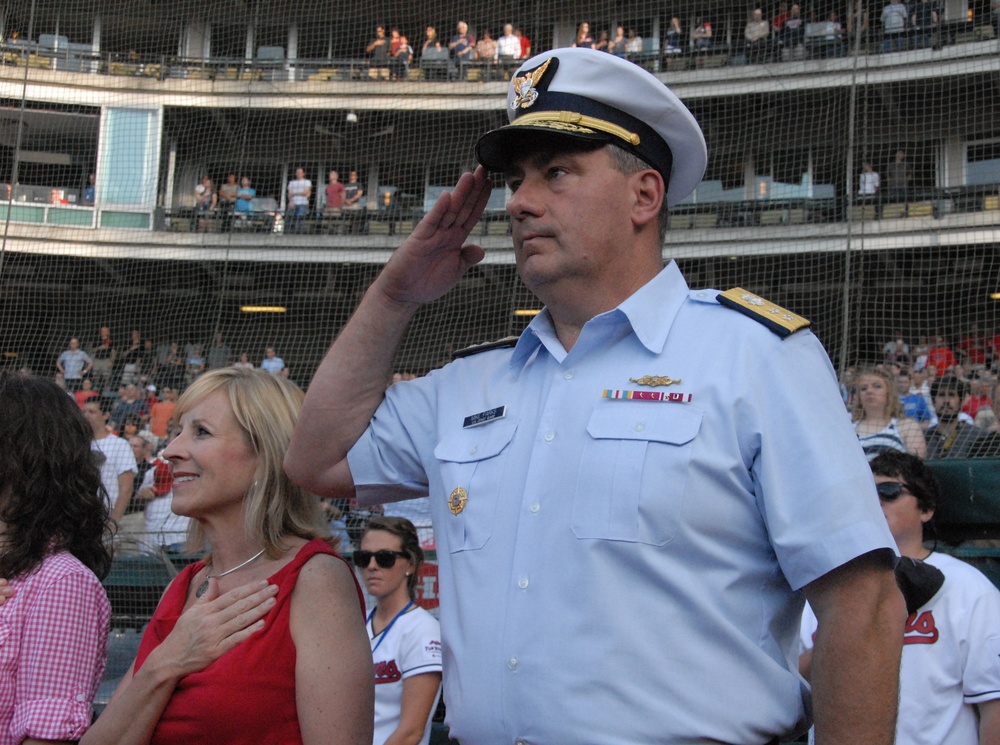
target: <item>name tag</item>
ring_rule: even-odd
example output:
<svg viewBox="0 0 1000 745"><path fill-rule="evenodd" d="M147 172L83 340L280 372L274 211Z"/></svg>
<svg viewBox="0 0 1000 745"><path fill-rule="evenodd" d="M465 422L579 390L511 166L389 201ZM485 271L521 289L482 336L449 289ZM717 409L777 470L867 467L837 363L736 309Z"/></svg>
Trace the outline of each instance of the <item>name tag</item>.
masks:
<svg viewBox="0 0 1000 745"><path fill-rule="evenodd" d="M498 419L504 418L506 414L506 406L504 405L465 417L463 424L463 428L468 428L476 426Z"/></svg>

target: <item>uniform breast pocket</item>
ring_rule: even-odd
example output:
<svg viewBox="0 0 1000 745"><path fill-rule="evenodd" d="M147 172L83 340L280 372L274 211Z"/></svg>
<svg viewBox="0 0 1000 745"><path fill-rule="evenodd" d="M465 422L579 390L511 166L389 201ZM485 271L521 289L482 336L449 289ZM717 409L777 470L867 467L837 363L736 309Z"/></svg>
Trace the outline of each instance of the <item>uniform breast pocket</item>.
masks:
<svg viewBox="0 0 1000 745"><path fill-rule="evenodd" d="M664 545L674 538L684 500L690 460L703 417L702 410L680 405L615 403L595 410L587 426L588 437L582 453L573 509L572 528L577 537L583 539L601 539Z"/></svg>
<svg viewBox="0 0 1000 745"><path fill-rule="evenodd" d="M442 438L434 452L440 466L443 487L449 502L444 513L445 544L451 553L482 548L490 538L510 444L516 430L516 421L499 421L493 423L463 430ZM442 527L435 524L435 531Z"/></svg>

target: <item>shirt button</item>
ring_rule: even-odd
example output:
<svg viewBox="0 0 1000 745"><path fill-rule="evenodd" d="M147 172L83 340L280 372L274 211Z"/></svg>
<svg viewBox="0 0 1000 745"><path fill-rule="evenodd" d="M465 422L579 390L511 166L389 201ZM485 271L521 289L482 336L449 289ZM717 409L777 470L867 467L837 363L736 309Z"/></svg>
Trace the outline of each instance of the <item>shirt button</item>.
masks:
<svg viewBox="0 0 1000 745"><path fill-rule="evenodd" d="M545 433L544 438L545 442L551 442L555 437L555 433L550 431L550 432Z"/></svg>
<svg viewBox="0 0 1000 745"><path fill-rule="evenodd" d="M516 657L512 657L508 660L507 664L510 670L516 670L518 667L518 661Z"/></svg>
<svg viewBox="0 0 1000 745"><path fill-rule="evenodd" d="M569 370L564 373L564 379L569 380L573 379L575 372L574 370Z"/></svg>
<svg viewBox="0 0 1000 745"><path fill-rule="evenodd" d="M518 581L518 587L521 589L525 589L528 587L529 581L526 577L521 577Z"/></svg>
<svg viewBox="0 0 1000 745"><path fill-rule="evenodd" d="M529 505L529 510L533 513L537 513L540 509L540 503L536 502L534 502Z"/></svg>
<svg viewBox="0 0 1000 745"><path fill-rule="evenodd" d="M642 422L636 422L633 426L634 431L638 432L642 432L645 428L645 424Z"/></svg>

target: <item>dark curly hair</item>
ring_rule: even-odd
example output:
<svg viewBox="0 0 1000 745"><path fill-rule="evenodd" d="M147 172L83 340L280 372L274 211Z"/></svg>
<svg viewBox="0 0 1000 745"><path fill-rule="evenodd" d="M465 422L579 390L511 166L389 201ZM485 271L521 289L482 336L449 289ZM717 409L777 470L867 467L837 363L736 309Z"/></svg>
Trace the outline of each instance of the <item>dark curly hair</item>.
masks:
<svg viewBox="0 0 1000 745"><path fill-rule="evenodd" d="M13 578L32 572L52 551L68 550L102 580L113 563L110 548L112 534L107 497L91 447L92 432L74 400L52 382L41 378L0 373L0 518L4 525L4 551L0 558L0 577Z"/></svg>

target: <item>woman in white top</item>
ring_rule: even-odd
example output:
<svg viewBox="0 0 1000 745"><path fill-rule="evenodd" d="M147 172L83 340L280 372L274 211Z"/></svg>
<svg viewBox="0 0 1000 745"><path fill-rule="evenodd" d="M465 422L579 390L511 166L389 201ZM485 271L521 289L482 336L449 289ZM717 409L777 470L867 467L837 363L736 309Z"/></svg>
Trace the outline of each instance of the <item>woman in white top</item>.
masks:
<svg viewBox="0 0 1000 745"><path fill-rule="evenodd" d="M399 517L376 517L371 520L353 557L368 591L377 604L369 614L367 624L375 668L375 714L374 745L427 744L430 738L431 716L437 703L441 680L441 646L438 620L415 604L417 572L424 558L415 527L409 520Z"/></svg>
<svg viewBox="0 0 1000 745"><path fill-rule="evenodd" d="M863 371L858 375L852 415L855 430L869 460L890 449L906 452L924 459L927 453L926 441L922 430L917 422L904 416L894 380L887 371L877 368L872 368Z"/></svg>

